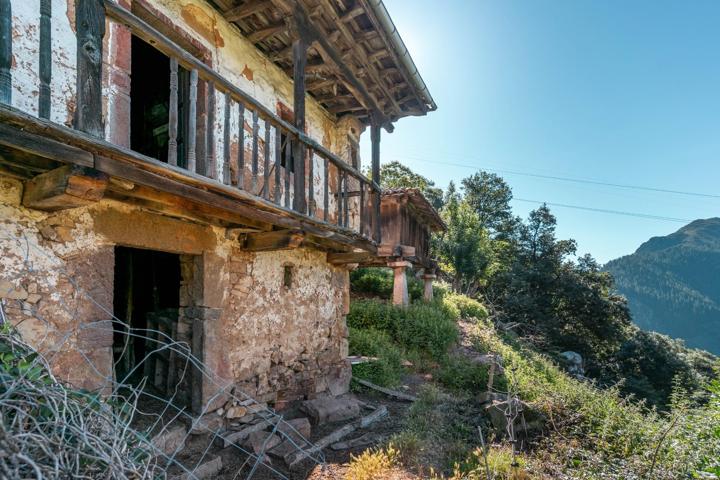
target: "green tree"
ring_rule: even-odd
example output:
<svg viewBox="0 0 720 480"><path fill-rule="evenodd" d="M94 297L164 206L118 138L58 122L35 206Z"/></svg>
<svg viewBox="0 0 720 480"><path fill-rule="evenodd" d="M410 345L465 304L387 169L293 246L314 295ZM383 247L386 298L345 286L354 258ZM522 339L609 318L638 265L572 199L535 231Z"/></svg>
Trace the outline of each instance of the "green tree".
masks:
<svg viewBox="0 0 720 480"><path fill-rule="evenodd" d="M464 198L476 212L482 226L492 233L508 236L516 227L518 222L513 215L510 203L513 197L511 187L500 176L484 171L480 171L462 180L462 187L464 191Z"/></svg>
<svg viewBox="0 0 720 480"><path fill-rule="evenodd" d="M450 184L446 198L447 202L442 210L441 215L447 226L447 232L433 239L433 248L441 263L443 269L451 274L453 290L473 297L485 282L491 269L494 255L491 240L481 225L477 214L468 203L455 194L454 184Z"/></svg>
<svg viewBox="0 0 720 480"><path fill-rule="evenodd" d="M439 210L442 206L443 194L442 189L435 187L434 182L425 177L414 172L408 167L397 161L393 161L380 166L380 182L382 187L387 189L406 188L416 188L420 190L434 207Z"/></svg>

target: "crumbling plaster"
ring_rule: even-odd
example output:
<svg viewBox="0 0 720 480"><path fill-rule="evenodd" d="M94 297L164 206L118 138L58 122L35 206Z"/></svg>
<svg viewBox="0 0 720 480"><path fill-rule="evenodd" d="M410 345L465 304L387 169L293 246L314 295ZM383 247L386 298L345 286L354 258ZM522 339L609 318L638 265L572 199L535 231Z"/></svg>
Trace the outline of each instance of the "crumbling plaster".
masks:
<svg viewBox="0 0 720 480"><path fill-rule="evenodd" d="M0 176L0 286L9 287L0 292L7 315L29 342L50 356L57 375L83 388L104 389L112 377L112 330L114 245L154 249L195 256L198 268L194 274L183 273L183 278L193 280L181 288L181 306L199 321L201 346L196 351L216 377L203 382L202 400L207 401L214 395L217 385L238 385L244 392L267 401L282 402L329 393L340 394L348 389L350 369L347 363L347 333L345 318L349 304L348 270L327 264L324 253L307 249L255 253L244 251L225 229L162 216L107 199L93 205L54 213L32 211L21 206L22 184L16 180ZM292 266L292 286L284 286L284 266Z"/></svg>

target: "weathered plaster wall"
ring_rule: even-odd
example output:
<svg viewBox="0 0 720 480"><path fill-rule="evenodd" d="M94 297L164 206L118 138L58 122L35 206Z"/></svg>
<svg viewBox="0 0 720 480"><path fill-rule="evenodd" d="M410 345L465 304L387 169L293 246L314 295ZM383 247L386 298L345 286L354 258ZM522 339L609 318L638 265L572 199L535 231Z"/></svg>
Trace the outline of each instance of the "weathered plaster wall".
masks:
<svg viewBox="0 0 720 480"><path fill-rule="evenodd" d="M12 19L13 62L11 70L12 80L12 105L24 111L37 115L39 94L39 42L40 0L11 0ZM74 17L74 12L68 11L68 6L74 3L67 0L51 0L52 17L51 22L51 46L53 54L53 61L51 87L51 120L58 123L70 125L75 109L74 101L76 78L76 43L74 31L69 18L70 13Z"/></svg>
<svg viewBox="0 0 720 480"><path fill-rule="evenodd" d="M171 218L107 200L89 206L51 214L26 209L21 205L22 183L0 175L0 294L8 316L29 342L49 355L57 375L83 388L104 388L112 378L112 334L110 323L113 307L114 245L121 245L184 254L181 294L181 315L192 324L193 349L215 375L199 383L203 393L197 400L209 401L219 385L238 385L246 393L267 401L282 402L325 393L339 394L347 390L349 379L345 318L347 312L349 285L347 270L328 265L323 252L305 249L254 254L240 250L237 242L223 229ZM285 266L293 268L291 286L285 286Z"/></svg>

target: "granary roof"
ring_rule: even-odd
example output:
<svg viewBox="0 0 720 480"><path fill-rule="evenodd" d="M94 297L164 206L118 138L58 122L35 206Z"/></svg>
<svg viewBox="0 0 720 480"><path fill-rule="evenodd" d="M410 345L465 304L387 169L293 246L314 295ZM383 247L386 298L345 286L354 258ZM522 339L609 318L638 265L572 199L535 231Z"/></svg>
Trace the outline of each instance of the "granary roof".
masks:
<svg viewBox="0 0 720 480"><path fill-rule="evenodd" d="M293 68L292 45L295 35L293 24L289 19L294 16L303 18L315 38L309 49L306 70L306 88L328 111L336 115L353 114L366 124L370 124L370 115L375 114L388 129L392 129L391 122L408 115L424 115L429 111L436 110L436 106L407 49L381 0L211 0L215 7L276 64L286 71L291 77Z"/></svg>
<svg viewBox="0 0 720 480"><path fill-rule="evenodd" d="M383 197L395 197L405 199L410 206L413 212L418 216L429 226L432 231L444 231L448 229L437 211L418 188L396 188L383 191Z"/></svg>

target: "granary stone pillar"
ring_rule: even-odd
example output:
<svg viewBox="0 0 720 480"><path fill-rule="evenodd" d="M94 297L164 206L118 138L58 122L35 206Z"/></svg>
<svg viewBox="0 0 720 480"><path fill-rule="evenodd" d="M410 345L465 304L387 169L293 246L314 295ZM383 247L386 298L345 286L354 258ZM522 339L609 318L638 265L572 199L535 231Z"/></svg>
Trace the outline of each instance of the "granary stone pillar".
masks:
<svg viewBox="0 0 720 480"><path fill-rule="evenodd" d="M409 305L408 285L407 284L406 268L412 265L407 261L397 261L395 262L389 262L387 266L393 268L394 273L393 296L393 304L398 305L405 306Z"/></svg>
<svg viewBox="0 0 720 480"><path fill-rule="evenodd" d="M433 299L433 282L436 278L436 275L431 273L425 273L421 276L424 282L424 289L423 298L425 302L431 302Z"/></svg>

